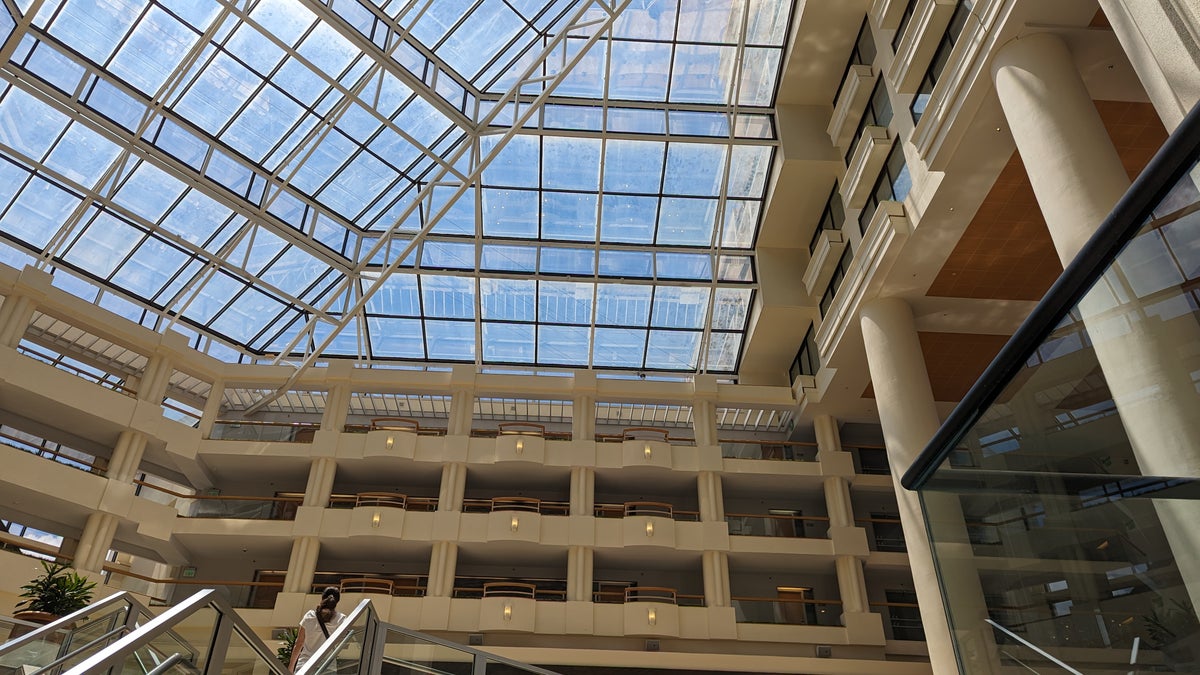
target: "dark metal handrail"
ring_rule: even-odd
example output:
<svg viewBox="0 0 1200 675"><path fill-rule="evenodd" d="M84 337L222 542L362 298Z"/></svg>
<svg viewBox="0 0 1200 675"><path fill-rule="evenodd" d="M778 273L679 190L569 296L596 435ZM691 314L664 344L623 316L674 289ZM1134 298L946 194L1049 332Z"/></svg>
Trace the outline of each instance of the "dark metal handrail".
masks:
<svg viewBox="0 0 1200 675"><path fill-rule="evenodd" d="M1192 168L1200 155L1200 104L1197 104L1167 140L1097 230L963 398L901 478L901 485L910 490L919 490L954 450L962 438L1018 374L1031 356L1059 324L1061 320L1086 294L1112 264L1125 245L1137 235L1154 209Z"/></svg>

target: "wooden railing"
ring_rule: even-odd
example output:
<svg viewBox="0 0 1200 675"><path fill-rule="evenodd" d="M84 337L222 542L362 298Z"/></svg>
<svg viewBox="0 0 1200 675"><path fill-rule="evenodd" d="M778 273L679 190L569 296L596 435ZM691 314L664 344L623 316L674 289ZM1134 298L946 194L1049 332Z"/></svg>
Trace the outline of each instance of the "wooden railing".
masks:
<svg viewBox="0 0 1200 675"><path fill-rule="evenodd" d="M129 397L136 397L137 391L124 385L123 380L113 380L73 365L63 362L64 356L56 356L39 351L25 344L20 344L17 348L18 352L76 376L80 378Z"/></svg>
<svg viewBox="0 0 1200 675"><path fill-rule="evenodd" d="M747 439L723 439L719 441L722 451L722 457L732 459L773 460L781 460L811 462L816 461L817 447L816 443L788 441L767 441Z"/></svg>
<svg viewBox="0 0 1200 675"><path fill-rule="evenodd" d="M208 438L216 440L283 442L310 443L315 433L320 427L320 423L310 422L286 422L243 420L216 420Z"/></svg>
<svg viewBox="0 0 1200 675"><path fill-rule="evenodd" d="M106 475L108 461L73 449L66 449L74 452L79 452L85 457L74 457L65 454L60 450L54 450L33 444L23 439L4 433L0 433L0 442L11 447L54 461L58 463L101 476Z"/></svg>
<svg viewBox="0 0 1200 675"><path fill-rule="evenodd" d="M455 586L452 592L453 597L463 599L476 599L492 597L525 598L543 601L554 601L561 602L566 600L566 591L560 588L547 588L536 583L518 580L508 581L498 581L486 582L479 586ZM556 585L565 585L565 580L554 583Z"/></svg>
<svg viewBox="0 0 1200 675"><path fill-rule="evenodd" d="M726 523L732 525L731 520L736 519L746 519L752 522L759 522L763 524L762 532L733 531L732 526L729 534L737 536L757 536L805 538L807 534L804 525L809 522L829 523L829 516L811 516L780 514L725 513ZM820 537L824 539L825 533L821 532Z"/></svg>
<svg viewBox="0 0 1200 675"><path fill-rule="evenodd" d="M144 489L153 490L180 499L193 500L202 504L206 502L216 503L221 502L242 503L246 504L257 503L264 505L265 516L257 518L240 513L221 513L217 512L186 514L181 513L179 517L190 518L222 518L268 520L291 520L295 518L296 508L303 502L303 495L296 493L280 496L213 495L180 493L165 487L139 480L133 480L134 484Z"/></svg>
<svg viewBox="0 0 1200 675"><path fill-rule="evenodd" d="M570 509L569 502L543 500L536 498L517 496L504 496L506 497L482 498L472 498L464 499L462 509L463 513L486 513L502 511L515 511L537 513L545 515L569 515Z"/></svg>
<svg viewBox="0 0 1200 675"><path fill-rule="evenodd" d="M386 430L412 433L419 435L426 435L441 436L446 434L446 428L438 428L422 427L419 421L411 418L393 417L379 417L371 419L369 431Z"/></svg>
<svg viewBox="0 0 1200 675"><path fill-rule="evenodd" d="M653 427L642 427L630 427L623 429L621 433L615 434L596 434L594 439L598 442L611 443L618 443L628 441L644 441L669 443L675 445L695 445L695 438L671 436L668 429Z"/></svg>

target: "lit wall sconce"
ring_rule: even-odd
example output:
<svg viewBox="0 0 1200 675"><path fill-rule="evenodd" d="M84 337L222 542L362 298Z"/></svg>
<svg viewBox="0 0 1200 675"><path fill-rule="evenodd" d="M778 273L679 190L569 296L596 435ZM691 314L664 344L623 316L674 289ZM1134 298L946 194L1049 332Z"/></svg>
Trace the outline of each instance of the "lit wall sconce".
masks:
<svg viewBox="0 0 1200 675"><path fill-rule="evenodd" d="M394 437L389 435L386 440L385 445L386 449L392 449L394 444Z"/></svg>
<svg viewBox="0 0 1200 675"><path fill-rule="evenodd" d="M647 521L645 527L646 537L652 537L654 533L654 525L653 521Z"/></svg>
<svg viewBox="0 0 1200 675"><path fill-rule="evenodd" d="M647 620L648 624L652 626L656 625L656 612L654 608L649 608L647 615Z"/></svg>
<svg viewBox="0 0 1200 675"><path fill-rule="evenodd" d="M652 449L649 443L644 445L644 455L646 460L651 459L652 455Z"/></svg>
<svg viewBox="0 0 1200 675"><path fill-rule="evenodd" d="M516 454L520 454L523 452L524 444L522 439L517 439L515 446L515 450Z"/></svg>
<svg viewBox="0 0 1200 675"><path fill-rule="evenodd" d="M378 510L373 513L371 520L371 528L379 528L381 521L381 514Z"/></svg>
<svg viewBox="0 0 1200 675"><path fill-rule="evenodd" d="M517 532L519 528L519 520L517 516L512 516L510 524L510 528L513 533Z"/></svg>
<svg viewBox="0 0 1200 675"><path fill-rule="evenodd" d="M507 622L511 620L512 616L512 608L511 604L506 603L503 608L503 620Z"/></svg>

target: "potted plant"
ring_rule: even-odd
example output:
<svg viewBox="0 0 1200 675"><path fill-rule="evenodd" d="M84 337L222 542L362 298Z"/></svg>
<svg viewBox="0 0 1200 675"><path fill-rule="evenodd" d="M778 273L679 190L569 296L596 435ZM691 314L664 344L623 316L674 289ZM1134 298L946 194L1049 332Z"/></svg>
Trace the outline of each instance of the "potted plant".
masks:
<svg viewBox="0 0 1200 675"><path fill-rule="evenodd" d="M77 573L66 563L42 561L44 573L21 587L23 591L19 595L23 600L16 605L17 612L14 617L25 621L44 624L83 608L91 601L96 583Z"/></svg>
<svg viewBox="0 0 1200 675"><path fill-rule="evenodd" d="M283 664L285 668L290 665L292 655L298 635L298 628L289 628L283 630L280 635L281 643L277 650L277 658Z"/></svg>

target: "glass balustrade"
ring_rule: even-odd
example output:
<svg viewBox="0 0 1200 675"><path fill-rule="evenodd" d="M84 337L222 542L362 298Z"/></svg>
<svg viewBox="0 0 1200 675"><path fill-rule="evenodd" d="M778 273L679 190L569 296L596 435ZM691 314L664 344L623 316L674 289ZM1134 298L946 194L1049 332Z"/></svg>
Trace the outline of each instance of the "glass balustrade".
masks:
<svg viewBox="0 0 1200 675"><path fill-rule="evenodd" d="M1000 668L1058 672L1200 672L1200 536L1200 394L1200 167L1194 163L1200 154L1200 113L1194 110L1081 255L996 360L902 482L920 491L942 587L956 589L944 597L963 672L996 672ZM1114 260L1096 252L1112 231L1110 248L1122 247Z"/></svg>

